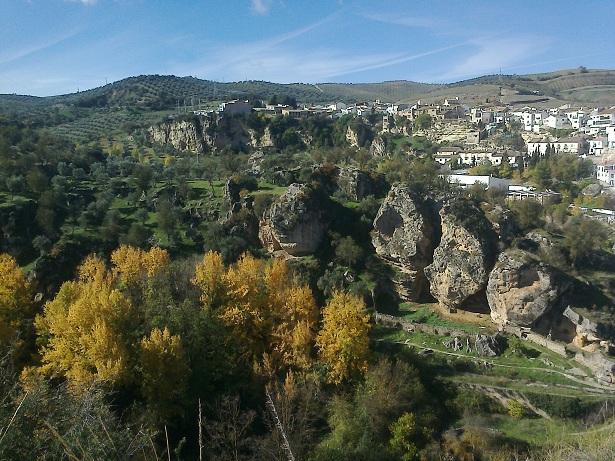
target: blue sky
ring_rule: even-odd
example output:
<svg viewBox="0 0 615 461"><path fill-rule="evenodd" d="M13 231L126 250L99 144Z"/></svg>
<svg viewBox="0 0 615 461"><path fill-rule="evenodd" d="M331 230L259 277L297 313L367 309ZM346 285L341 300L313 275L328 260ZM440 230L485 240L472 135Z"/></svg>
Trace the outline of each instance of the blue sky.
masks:
<svg viewBox="0 0 615 461"><path fill-rule="evenodd" d="M583 65L590 68L615 68L615 2L608 0L447 1L337 0L0 0L0 92L41 95L60 94L93 87L129 76L144 74L171 74L223 81L254 79L278 82L369 82L402 79L431 82L451 82L490 73L531 73Z"/></svg>

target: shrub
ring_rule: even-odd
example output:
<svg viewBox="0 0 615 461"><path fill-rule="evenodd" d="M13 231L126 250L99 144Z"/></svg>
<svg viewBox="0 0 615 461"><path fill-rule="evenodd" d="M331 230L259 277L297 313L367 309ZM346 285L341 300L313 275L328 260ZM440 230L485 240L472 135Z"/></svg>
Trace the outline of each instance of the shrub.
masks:
<svg viewBox="0 0 615 461"><path fill-rule="evenodd" d="M515 419L519 419L523 418L526 414L526 409L524 405L517 400L510 399L507 404L507 410L509 415Z"/></svg>

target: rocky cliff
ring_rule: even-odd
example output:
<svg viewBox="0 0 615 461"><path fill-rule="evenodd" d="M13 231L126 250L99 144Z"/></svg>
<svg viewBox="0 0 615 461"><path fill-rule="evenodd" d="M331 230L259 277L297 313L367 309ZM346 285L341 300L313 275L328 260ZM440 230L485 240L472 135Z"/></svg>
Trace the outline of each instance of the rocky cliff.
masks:
<svg viewBox="0 0 615 461"><path fill-rule="evenodd" d="M424 269L425 275L429 281L431 294L444 306L452 310L462 306L467 301L472 302L469 308L479 310L484 307L484 294L489 274L494 262L496 249L496 236L489 222L482 211L472 203L461 200L456 200L445 205L440 209L440 215L442 234L440 242L433 255L433 262Z"/></svg>
<svg viewBox="0 0 615 461"><path fill-rule="evenodd" d="M182 120L183 119L170 120L151 126L148 130L148 137L151 142L162 145L169 145L178 150L199 153L209 149L221 149L225 147L239 148L248 145L254 148L261 148L272 147L274 143L268 126L261 134L247 127L241 119L233 118L224 118L210 115Z"/></svg>
<svg viewBox="0 0 615 461"><path fill-rule="evenodd" d="M394 267L396 274L394 281L398 293L402 299L417 299L428 290L427 281L423 272L424 268L432 262L433 251L439 239L439 226L436 212L432 204L412 192L407 186L395 185L389 192L378 212L373 225L372 240L376 253Z"/></svg>
<svg viewBox="0 0 615 461"><path fill-rule="evenodd" d="M194 120L177 120L164 122L158 125L151 126L148 130L148 134L152 142L163 145L169 145L178 150L196 152L203 152L205 147L204 142L202 127L195 118Z"/></svg>
<svg viewBox="0 0 615 461"><path fill-rule="evenodd" d="M310 186L303 184L292 184L285 193L278 198L264 215L260 223L259 236L262 245L270 252L283 252L291 256L301 256L310 254L316 251L323 239L326 229L325 219L314 190Z"/></svg>
<svg viewBox="0 0 615 461"><path fill-rule="evenodd" d="M489 277L487 295L493 321L500 325L510 324L523 327L533 327L540 318L548 313L561 314L561 297L571 286L570 280L558 270L542 262L530 253L516 249L510 249L501 253ZM559 312L551 312L558 308Z"/></svg>

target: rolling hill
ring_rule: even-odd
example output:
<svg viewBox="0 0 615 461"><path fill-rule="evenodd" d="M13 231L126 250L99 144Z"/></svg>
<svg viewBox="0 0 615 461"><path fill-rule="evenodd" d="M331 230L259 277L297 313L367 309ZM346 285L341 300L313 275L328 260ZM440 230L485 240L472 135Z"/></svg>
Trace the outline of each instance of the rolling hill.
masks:
<svg viewBox="0 0 615 461"><path fill-rule="evenodd" d="M223 83L189 77L146 75L127 78L104 86L72 94L44 97L17 95L0 95L0 113L24 120L36 126L47 127L58 134L83 141L123 131L124 126L150 123L178 110L214 107L218 102L235 98L255 97L267 100L275 95L279 98L291 97L302 103L353 102L379 99L386 102L435 101L458 96L466 104L501 103L506 104L556 106L565 103L606 106L615 105L615 71L578 69L526 75L490 75L448 84L435 84L406 81L393 81L377 83L332 83L310 84L297 83L281 84L259 81L228 82Z"/></svg>

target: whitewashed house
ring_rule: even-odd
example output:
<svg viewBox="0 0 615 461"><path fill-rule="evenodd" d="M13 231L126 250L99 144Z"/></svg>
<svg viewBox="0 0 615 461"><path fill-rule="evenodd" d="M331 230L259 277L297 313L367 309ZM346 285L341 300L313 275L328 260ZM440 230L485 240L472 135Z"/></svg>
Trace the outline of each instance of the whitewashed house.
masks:
<svg viewBox="0 0 615 461"><path fill-rule="evenodd" d="M608 147L608 138L604 136L600 136L595 138L588 140L589 147L588 154L590 155L594 155L598 156L602 155L602 150Z"/></svg>
<svg viewBox="0 0 615 461"><path fill-rule="evenodd" d="M605 128L605 129L607 136L607 147L611 148L615 148L615 125L612 125Z"/></svg>
<svg viewBox="0 0 615 461"><path fill-rule="evenodd" d="M568 129L572 128L572 124L566 115L558 114L551 114L544 118L543 122L543 126L548 128L557 129Z"/></svg>

